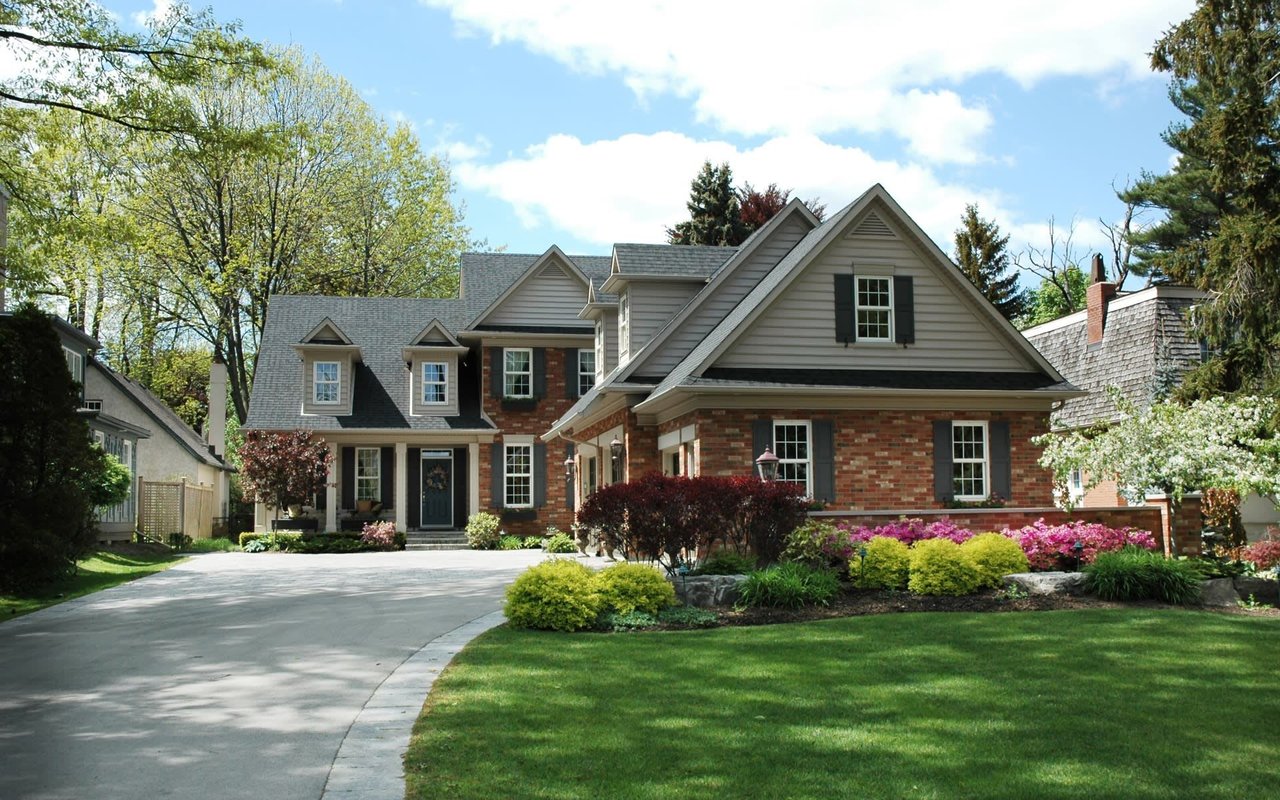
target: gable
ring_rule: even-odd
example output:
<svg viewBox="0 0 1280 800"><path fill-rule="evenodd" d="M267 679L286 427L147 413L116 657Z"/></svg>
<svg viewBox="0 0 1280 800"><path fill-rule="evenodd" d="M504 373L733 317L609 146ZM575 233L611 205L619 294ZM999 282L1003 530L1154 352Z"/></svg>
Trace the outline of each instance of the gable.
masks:
<svg viewBox="0 0 1280 800"><path fill-rule="evenodd" d="M335 344L350 345L351 341L341 329L330 319L326 317L301 339L302 344Z"/></svg>
<svg viewBox="0 0 1280 800"><path fill-rule="evenodd" d="M538 263L501 301L477 322L490 326L560 326L577 323L579 313L587 299L587 284L582 280L578 271L569 265L558 254L552 254Z"/></svg>
<svg viewBox="0 0 1280 800"><path fill-rule="evenodd" d="M445 329L438 319L433 319L421 332L416 335L410 343L411 346L442 346L456 347L460 346L459 341Z"/></svg>
<svg viewBox="0 0 1280 800"><path fill-rule="evenodd" d="M768 300L761 311L710 366L715 367L747 368L921 370L993 372L1038 371L1036 364L993 324L986 312L944 269L955 269L924 252L910 232L900 227L889 211L874 204L844 225L845 231L816 254L779 294ZM914 313L914 343L856 341L847 345L836 338L835 275L911 278Z"/></svg>

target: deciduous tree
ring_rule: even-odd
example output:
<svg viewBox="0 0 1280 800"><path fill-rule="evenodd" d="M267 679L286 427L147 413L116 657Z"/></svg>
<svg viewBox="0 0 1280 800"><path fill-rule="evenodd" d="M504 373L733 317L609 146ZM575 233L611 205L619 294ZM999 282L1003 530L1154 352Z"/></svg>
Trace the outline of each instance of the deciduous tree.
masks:
<svg viewBox="0 0 1280 800"><path fill-rule="evenodd" d="M329 468L332 462L332 454L325 443L314 438L311 430L288 431L247 431L238 451L241 487L246 500L264 503L277 511L301 504L325 487Z"/></svg>

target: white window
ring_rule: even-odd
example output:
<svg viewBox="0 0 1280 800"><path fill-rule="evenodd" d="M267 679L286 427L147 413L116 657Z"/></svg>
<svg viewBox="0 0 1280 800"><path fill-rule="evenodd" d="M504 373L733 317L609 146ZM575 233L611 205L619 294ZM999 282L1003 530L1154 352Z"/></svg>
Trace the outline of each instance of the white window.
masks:
<svg viewBox="0 0 1280 800"><path fill-rule="evenodd" d="M528 348L506 348L504 352L504 396L514 398L532 398L532 350Z"/></svg>
<svg viewBox="0 0 1280 800"><path fill-rule="evenodd" d="M505 449L504 490L504 506L510 508L528 508L533 506L532 492L533 482L533 461L532 456L533 446L528 444L506 444Z"/></svg>
<svg viewBox="0 0 1280 800"><path fill-rule="evenodd" d="M619 351L622 356L629 356L629 347L630 343L629 339L630 305L628 292L624 290L619 297L618 329L619 333Z"/></svg>
<svg viewBox="0 0 1280 800"><path fill-rule="evenodd" d="M381 458L380 448L356 448L355 483L357 500L368 500L377 502L381 500L381 478L380 474Z"/></svg>
<svg viewBox="0 0 1280 800"><path fill-rule="evenodd" d="M812 495L811 478L811 459L810 423L806 421L774 421L774 454L779 458L778 465L777 480L793 483L804 487L806 495Z"/></svg>
<svg viewBox="0 0 1280 800"><path fill-rule="evenodd" d="M577 351L578 357L578 396L583 395L595 385L596 377L596 353L591 350L581 349Z"/></svg>
<svg viewBox="0 0 1280 800"><path fill-rule="evenodd" d="M1082 471L1079 468L1071 469L1068 485L1068 490L1073 503L1077 503L1083 498L1084 492Z"/></svg>
<svg viewBox="0 0 1280 800"><path fill-rule="evenodd" d="M892 341L892 279L888 277L857 277L855 304L856 336L859 341Z"/></svg>
<svg viewBox="0 0 1280 800"><path fill-rule="evenodd" d="M595 345L595 361L597 369L597 378L603 377L603 369L605 362L606 341L605 324L603 318L596 322Z"/></svg>
<svg viewBox="0 0 1280 800"><path fill-rule="evenodd" d="M440 362L427 362L422 364L422 383L421 396L423 404L431 404L438 405L447 403L448 367L446 363Z"/></svg>
<svg viewBox="0 0 1280 800"><path fill-rule="evenodd" d="M64 355L68 369L72 378L76 383L83 384L84 380L84 356L80 353L63 346Z"/></svg>
<svg viewBox="0 0 1280 800"><path fill-rule="evenodd" d="M313 363L313 402L320 404L339 404L340 392L340 366L339 362L323 361Z"/></svg>
<svg viewBox="0 0 1280 800"><path fill-rule="evenodd" d="M953 485L954 499L962 501L972 501L985 500L988 495L988 467L987 424L983 422L957 422L952 423L952 443Z"/></svg>

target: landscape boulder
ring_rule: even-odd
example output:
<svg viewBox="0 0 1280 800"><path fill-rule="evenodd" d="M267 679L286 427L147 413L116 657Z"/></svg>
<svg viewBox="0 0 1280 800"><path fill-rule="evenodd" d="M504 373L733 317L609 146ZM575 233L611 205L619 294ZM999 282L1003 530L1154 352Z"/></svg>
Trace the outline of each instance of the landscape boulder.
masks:
<svg viewBox="0 0 1280 800"><path fill-rule="evenodd" d="M1079 595L1084 594L1084 573L1053 571L1049 572L1019 573L1005 576L1004 581L1007 587L1017 586L1029 595L1052 595L1056 594Z"/></svg>
<svg viewBox="0 0 1280 800"><path fill-rule="evenodd" d="M672 581L679 601L685 605L702 608L708 608L733 605L740 597L740 586L746 579L746 575L708 575L704 576L675 577Z"/></svg>

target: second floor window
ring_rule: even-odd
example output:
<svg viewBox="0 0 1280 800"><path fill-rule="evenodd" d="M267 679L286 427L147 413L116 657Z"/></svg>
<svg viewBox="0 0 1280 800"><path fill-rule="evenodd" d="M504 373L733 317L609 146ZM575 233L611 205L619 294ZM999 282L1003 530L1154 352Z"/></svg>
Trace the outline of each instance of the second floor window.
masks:
<svg viewBox="0 0 1280 800"><path fill-rule="evenodd" d="M508 348L504 351L504 396L512 398L532 398L532 350L528 348Z"/></svg>
<svg viewBox="0 0 1280 800"><path fill-rule="evenodd" d="M447 385L448 381L447 364L440 362L427 362L422 365L422 403L427 404L447 404Z"/></svg>
<svg viewBox="0 0 1280 800"><path fill-rule="evenodd" d="M856 283L855 314L857 339L861 341L892 341L891 319L892 315L892 299L891 290L892 280L888 277L858 277Z"/></svg>
<svg viewBox="0 0 1280 800"><path fill-rule="evenodd" d="M84 384L84 358L82 354L63 346L64 355L70 375L76 383Z"/></svg>
<svg viewBox="0 0 1280 800"><path fill-rule="evenodd" d="M592 350L577 350L578 356L578 396L583 395L595 385L596 375L596 353Z"/></svg>
<svg viewBox="0 0 1280 800"><path fill-rule="evenodd" d="M320 404L338 404L340 396L340 366L338 362L315 362L313 366L313 402Z"/></svg>

